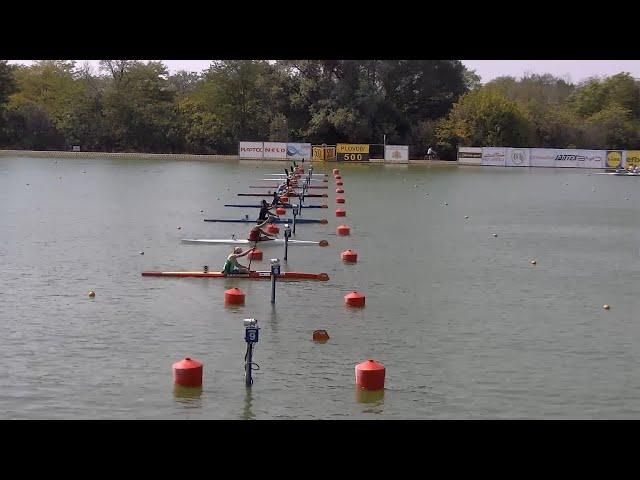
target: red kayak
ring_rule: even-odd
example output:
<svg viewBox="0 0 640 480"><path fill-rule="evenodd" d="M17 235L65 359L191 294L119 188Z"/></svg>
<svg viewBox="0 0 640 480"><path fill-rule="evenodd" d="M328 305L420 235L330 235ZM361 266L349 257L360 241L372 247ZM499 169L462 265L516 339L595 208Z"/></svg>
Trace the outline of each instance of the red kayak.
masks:
<svg viewBox="0 0 640 480"><path fill-rule="evenodd" d="M210 278L240 278L256 280L257 279L271 279L271 271L252 271L247 274L232 274L226 275L221 272L186 271L170 272L148 271L150 272L142 272L142 276L165 277L187 277ZM325 281L329 280L329 276L325 273L313 274L315 273L291 272L283 272L277 276L277 280L316 280Z"/></svg>

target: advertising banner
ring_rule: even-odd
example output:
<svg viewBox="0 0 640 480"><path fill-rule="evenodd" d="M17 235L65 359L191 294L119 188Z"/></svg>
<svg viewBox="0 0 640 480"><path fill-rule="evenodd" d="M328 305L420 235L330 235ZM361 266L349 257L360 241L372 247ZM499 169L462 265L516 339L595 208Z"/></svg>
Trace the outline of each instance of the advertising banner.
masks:
<svg viewBox="0 0 640 480"><path fill-rule="evenodd" d="M478 165L482 165L482 147L459 147L458 152L458 162L462 164Z"/></svg>
<svg viewBox="0 0 640 480"><path fill-rule="evenodd" d="M506 162L505 165L511 167L530 167L530 148L507 148Z"/></svg>
<svg viewBox="0 0 640 480"><path fill-rule="evenodd" d="M336 146L337 160L340 161L369 161L369 144L337 144Z"/></svg>
<svg viewBox="0 0 640 480"><path fill-rule="evenodd" d="M624 152L626 153L626 160L623 166L626 168L626 167L630 166L637 167L635 166L640 166L640 151L638 150L632 150Z"/></svg>
<svg viewBox="0 0 640 480"><path fill-rule="evenodd" d="M563 149L559 150L555 150L556 155L555 160L555 166L558 167L591 168L604 168L606 155L606 151L602 150L578 150Z"/></svg>
<svg viewBox="0 0 640 480"><path fill-rule="evenodd" d="M556 154L554 149L550 149L532 148L530 151L530 166L535 167L554 167Z"/></svg>
<svg viewBox="0 0 640 480"><path fill-rule="evenodd" d="M287 159L287 144L278 142L264 142L264 159Z"/></svg>
<svg viewBox="0 0 640 480"><path fill-rule="evenodd" d="M384 158L386 162L408 162L409 158L409 147L407 146L386 145L385 147Z"/></svg>
<svg viewBox="0 0 640 480"><path fill-rule="evenodd" d="M605 168L616 168L622 164L622 157L623 159L622 151L607 151L606 155L606 159Z"/></svg>
<svg viewBox="0 0 640 480"><path fill-rule="evenodd" d="M296 160L299 159L306 159L308 160L312 158L311 145L310 143L287 143L286 151L286 155L288 159Z"/></svg>
<svg viewBox="0 0 640 480"><path fill-rule="evenodd" d="M264 151L263 142L239 142L239 158L258 159L262 159Z"/></svg>
<svg viewBox="0 0 640 480"><path fill-rule="evenodd" d="M482 165L493 166L505 166L506 162L506 155L507 151L506 147L482 147Z"/></svg>

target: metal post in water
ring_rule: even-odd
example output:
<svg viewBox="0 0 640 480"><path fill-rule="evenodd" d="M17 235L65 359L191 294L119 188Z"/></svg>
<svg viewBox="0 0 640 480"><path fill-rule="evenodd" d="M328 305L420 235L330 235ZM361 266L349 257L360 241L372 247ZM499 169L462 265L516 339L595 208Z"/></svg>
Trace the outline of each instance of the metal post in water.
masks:
<svg viewBox="0 0 640 480"><path fill-rule="evenodd" d="M295 236L296 226L296 219L298 212L298 205L293 205L292 211L293 213L293 233Z"/></svg>
<svg viewBox="0 0 640 480"><path fill-rule="evenodd" d="M285 247L284 260L287 261L288 251L288 242L289 238L291 235L291 229L288 224L285 224L284 236L285 240Z"/></svg>
<svg viewBox="0 0 640 480"><path fill-rule="evenodd" d="M245 357L245 381L247 387L251 387L253 383L252 374L252 369L253 361L252 363L253 345L259 341L259 329L257 325L257 321L254 319L244 319L245 333L245 340L247 343L247 351Z"/></svg>
<svg viewBox="0 0 640 480"><path fill-rule="evenodd" d="M280 274L280 266L279 259L271 259L271 279L272 283L271 300L271 304L275 304L276 283L276 279Z"/></svg>

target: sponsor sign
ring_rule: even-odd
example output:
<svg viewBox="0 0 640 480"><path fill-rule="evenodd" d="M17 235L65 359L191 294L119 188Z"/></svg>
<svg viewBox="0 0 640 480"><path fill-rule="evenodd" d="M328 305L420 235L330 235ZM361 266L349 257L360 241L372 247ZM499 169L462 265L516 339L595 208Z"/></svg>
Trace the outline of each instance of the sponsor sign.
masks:
<svg viewBox="0 0 640 480"><path fill-rule="evenodd" d="M311 145L310 143L287 143L286 151L286 155L288 159L311 159L312 156Z"/></svg>
<svg viewBox="0 0 640 480"><path fill-rule="evenodd" d="M369 161L369 144L337 144L336 147L337 161Z"/></svg>
<svg viewBox="0 0 640 480"><path fill-rule="evenodd" d="M312 156L313 160L324 160L325 158L325 149L322 147L313 147L312 150Z"/></svg>
<svg viewBox="0 0 640 480"><path fill-rule="evenodd" d="M404 146L386 145L385 147L384 158L386 162L408 162L409 156L409 146Z"/></svg>
<svg viewBox="0 0 640 480"><path fill-rule="evenodd" d="M458 162L463 164L480 165L482 164L482 147L460 147L458 150Z"/></svg>
<svg viewBox="0 0 640 480"><path fill-rule="evenodd" d="M264 158L275 159L287 159L287 143L273 142L264 142Z"/></svg>
<svg viewBox="0 0 640 480"><path fill-rule="evenodd" d="M80 146L76 145L75 144L72 148L72 151L76 152L80 152L81 151Z"/></svg>
<svg viewBox="0 0 640 480"><path fill-rule="evenodd" d="M264 147L263 142L240 142L239 147L239 158L263 159Z"/></svg>
<svg viewBox="0 0 640 480"><path fill-rule="evenodd" d="M612 168L616 168L622 164L622 152L620 151L607 151L606 158L606 167Z"/></svg>
<svg viewBox="0 0 640 480"><path fill-rule="evenodd" d="M575 150L564 149L560 150L555 150L555 166L558 167L591 168L603 168L605 163L606 152L601 150Z"/></svg>
<svg viewBox="0 0 640 480"><path fill-rule="evenodd" d="M530 149L526 148L508 148L507 152L505 165L511 167L530 167Z"/></svg>
<svg viewBox="0 0 640 480"><path fill-rule="evenodd" d="M632 150L630 151L626 151L626 160L624 165L626 169L626 167L631 166L635 167L636 166L640 166L640 151L638 150Z"/></svg>
<svg viewBox="0 0 640 480"><path fill-rule="evenodd" d="M505 147L482 147L482 165L495 166L505 166L506 162L507 148Z"/></svg>

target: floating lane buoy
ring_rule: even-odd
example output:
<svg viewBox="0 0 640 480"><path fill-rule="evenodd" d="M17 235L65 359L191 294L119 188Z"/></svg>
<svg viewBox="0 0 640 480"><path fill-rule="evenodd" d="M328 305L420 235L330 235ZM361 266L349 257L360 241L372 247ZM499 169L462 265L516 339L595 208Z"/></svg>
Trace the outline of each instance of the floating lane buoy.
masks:
<svg viewBox="0 0 640 480"><path fill-rule="evenodd" d="M530 263L532 265L536 265L537 263L537 261L535 260L531 260Z"/></svg>
<svg viewBox="0 0 640 480"><path fill-rule="evenodd" d="M279 208L276 208L276 214L279 215L285 215L287 210L281 207L277 207Z"/></svg>
<svg viewBox="0 0 640 480"><path fill-rule="evenodd" d="M224 292L224 301L225 305L244 305L245 301L245 294L240 288L234 287Z"/></svg>
<svg viewBox="0 0 640 480"><path fill-rule="evenodd" d="M181 226L177 226L177 229L180 230L181 230Z"/></svg>
<svg viewBox="0 0 640 480"><path fill-rule="evenodd" d="M144 251L140 251L139 253L140 255L144 255Z"/></svg>
<svg viewBox="0 0 640 480"><path fill-rule="evenodd" d="M336 209L335 212L336 217L345 217L346 215L346 211L343 209Z"/></svg>
<svg viewBox="0 0 640 480"><path fill-rule="evenodd" d="M336 180L340 180L343 178L339 175L334 175L334 179Z"/></svg>
<svg viewBox="0 0 640 480"><path fill-rule="evenodd" d="M312 335L313 341L321 343L324 343L330 338L327 331L325 330L315 330Z"/></svg>
<svg viewBox="0 0 640 480"><path fill-rule="evenodd" d="M356 365L355 370L356 386L360 389L375 391L384 389L385 376L386 370L383 364L377 362L371 359Z"/></svg>
<svg viewBox="0 0 640 480"><path fill-rule="evenodd" d="M332 175L339 175L340 173L339 169L333 169L332 173L334 174Z"/></svg>
<svg viewBox="0 0 640 480"><path fill-rule="evenodd" d="M346 263L357 263L358 253L350 249L347 250L343 252L342 252L341 256L342 260Z"/></svg>
<svg viewBox="0 0 640 480"><path fill-rule="evenodd" d="M344 204L345 202L345 198L343 197L336 197L336 203L340 204Z"/></svg>
<svg viewBox="0 0 640 480"><path fill-rule="evenodd" d="M89 290L88 295L90 298L94 298L95 297L95 293L94 291L90 291Z"/></svg>
<svg viewBox="0 0 640 480"><path fill-rule="evenodd" d="M263 251L260 251L262 250L255 248L249 255L250 259L255 260L262 260L263 258Z"/></svg>
<svg viewBox="0 0 640 480"><path fill-rule="evenodd" d="M608 304L604 304L606 305L603 305L603 309L608 310L610 309L610 306Z"/></svg>
<svg viewBox="0 0 640 480"><path fill-rule="evenodd" d="M466 219L467 219L470 217L468 216L463 217Z"/></svg>
<svg viewBox="0 0 640 480"><path fill-rule="evenodd" d="M335 192L339 194L340 194L344 193L344 189L340 188L336 188Z"/></svg>
<svg viewBox="0 0 640 480"><path fill-rule="evenodd" d="M202 386L203 372L203 364L197 360L196 361L188 357L173 364L174 383L186 387L198 387Z"/></svg>
<svg viewBox="0 0 640 480"><path fill-rule="evenodd" d="M497 237L499 235L497 233L493 233L492 235L493 237Z"/></svg>
<svg viewBox="0 0 640 480"><path fill-rule="evenodd" d="M280 231L278 227L274 224L269 224L266 229L267 232L271 234L278 234Z"/></svg>
<svg viewBox="0 0 640 480"><path fill-rule="evenodd" d="M340 225L337 227L337 231L338 235L340 235L345 236L350 234L350 228L346 225Z"/></svg>
<svg viewBox="0 0 640 480"><path fill-rule="evenodd" d="M343 186L343 182L340 180L339 179L336 183L337 186Z"/></svg>
<svg viewBox="0 0 640 480"><path fill-rule="evenodd" d="M365 296L359 292L354 291L344 296L345 304L352 307L365 307Z"/></svg>
<svg viewBox="0 0 640 480"><path fill-rule="evenodd" d="M329 244L327 240L322 240L319 242L319 246L323 247L327 247Z"/></svg>
<svg viewBox="0 0 640 480"><path fill-rule="evenodd" d="M281 196L280 199L281 202L286 203L289 201L289 197L285 195L283 196Z"/></svg>

